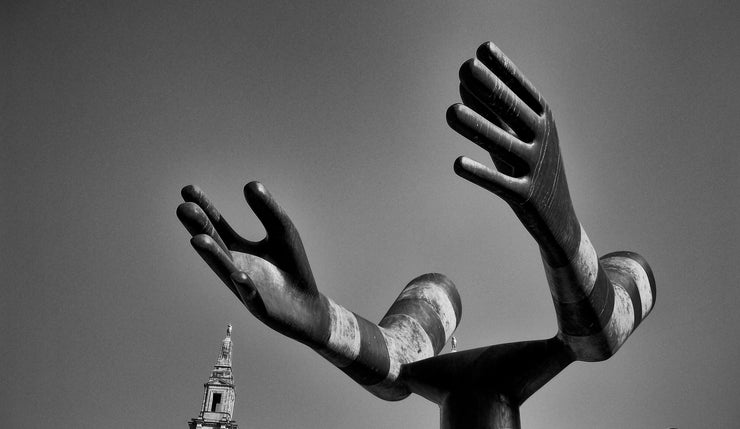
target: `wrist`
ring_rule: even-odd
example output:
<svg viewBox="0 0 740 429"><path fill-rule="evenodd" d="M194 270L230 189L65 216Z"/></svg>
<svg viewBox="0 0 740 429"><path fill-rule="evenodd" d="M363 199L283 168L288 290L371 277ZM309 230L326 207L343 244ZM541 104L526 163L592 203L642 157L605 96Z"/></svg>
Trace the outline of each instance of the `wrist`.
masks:
<svg viewBox="0 0 740 429"><path fill-rule="evenodd" d="M313 348L319 353L336 366L340 368L348 366L359 356L361 341L358 318L354 313L337 304L332 299L322 295L322 300L326 306L326 312L323 314L328 314L328 330L325 340Z"/></svg>

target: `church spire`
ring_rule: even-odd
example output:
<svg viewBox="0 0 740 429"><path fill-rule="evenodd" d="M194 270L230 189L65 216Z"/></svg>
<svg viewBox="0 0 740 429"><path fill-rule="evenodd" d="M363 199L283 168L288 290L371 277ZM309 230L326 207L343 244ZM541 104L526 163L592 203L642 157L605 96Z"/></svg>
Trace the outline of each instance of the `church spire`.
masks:
<svg viewBox="0 0 740 429"><path fill-rule="evenodd" d="M228 323L225 338L223 339L219 356L208 380L204 385L204 395L200 415L189 422L189 429L211 428L226 429L237 429L237 423L232 419L235 399L234 383L231 365L232 361L232 342L231 337L232 325Z"/></svg>

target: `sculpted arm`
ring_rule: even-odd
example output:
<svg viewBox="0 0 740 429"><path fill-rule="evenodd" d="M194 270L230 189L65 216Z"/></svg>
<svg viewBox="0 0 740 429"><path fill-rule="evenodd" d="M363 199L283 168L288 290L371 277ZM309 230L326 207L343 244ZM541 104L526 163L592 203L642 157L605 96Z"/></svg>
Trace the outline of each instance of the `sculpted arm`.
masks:
<svg viewBox="0 0 740 429"><path fill-rule="evenodd" d="M185 202L178 207L177 216L193 237L190 242L198 253L252 314L271 328L312 348L376 396L389 400L399 400L409 395L410 391L398 377L402 365L437 355L456 328L461 314L459 295L451 281L439 274L427 274L412 280L404 289L379 324L373 323L339 305L318 290L298 232L289 218L261 183L253 182L245 186L244 192L247 202L266 229L267 236L259 242L247 241L234 231L200 189L189 185L181 191Z"/></svg>
<svg viewBox="0 0 740 429"><path fill-rule="evenodd" d="M496 46L489 42L480 46L474 58L464 63L460 70L460 91L463 103L451 106L447 113L447 119L452 128L490 153L494 166L490 168L467 157L457 158L454 169L458 175L494 193L506 201L539 245L558 320L560 339L570 347L576 359L588 361L605 359L615 353L653 307L655 298L655 285L650 268L643 258L633 252L617 252L599 258L573 208L568 188L555 125L550 109L544 99L516 67Z"/></svg>

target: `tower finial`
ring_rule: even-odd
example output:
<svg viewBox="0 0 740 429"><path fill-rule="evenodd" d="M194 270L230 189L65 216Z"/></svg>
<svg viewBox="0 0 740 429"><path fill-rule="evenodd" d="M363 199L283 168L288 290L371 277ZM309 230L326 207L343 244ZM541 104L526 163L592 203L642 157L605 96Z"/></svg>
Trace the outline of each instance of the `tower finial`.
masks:
<svg viewBox="0 0 740 429"><path fill-rule="evenodd" d="M218 366L231 366L232 341L231 338L232 329L232 325L230 323L227 325L226 336L222 342L221 351L217 363Z"/></svg>

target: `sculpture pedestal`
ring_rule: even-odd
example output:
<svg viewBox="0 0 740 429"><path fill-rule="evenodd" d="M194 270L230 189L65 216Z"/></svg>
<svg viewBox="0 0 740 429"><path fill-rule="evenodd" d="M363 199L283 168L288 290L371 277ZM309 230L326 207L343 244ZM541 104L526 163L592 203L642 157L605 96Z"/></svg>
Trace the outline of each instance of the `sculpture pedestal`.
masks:
<svg viewBox="0 0 740 429"><path fill-rule="evenodd" d="M488 394L481 392L451 393L440 405L440 429L520 429L519 406L510 403L507 398L500 394Z"/></svg>
<svg viewBox="0 0 740 429"><path fill-rule="evenodd" d="M572 352L555 336L551 339L503 344L441 355L405 365L400 376L412 391L440 405L440 429L520 429L519 407L525 400L573 361Z"/></svg>

